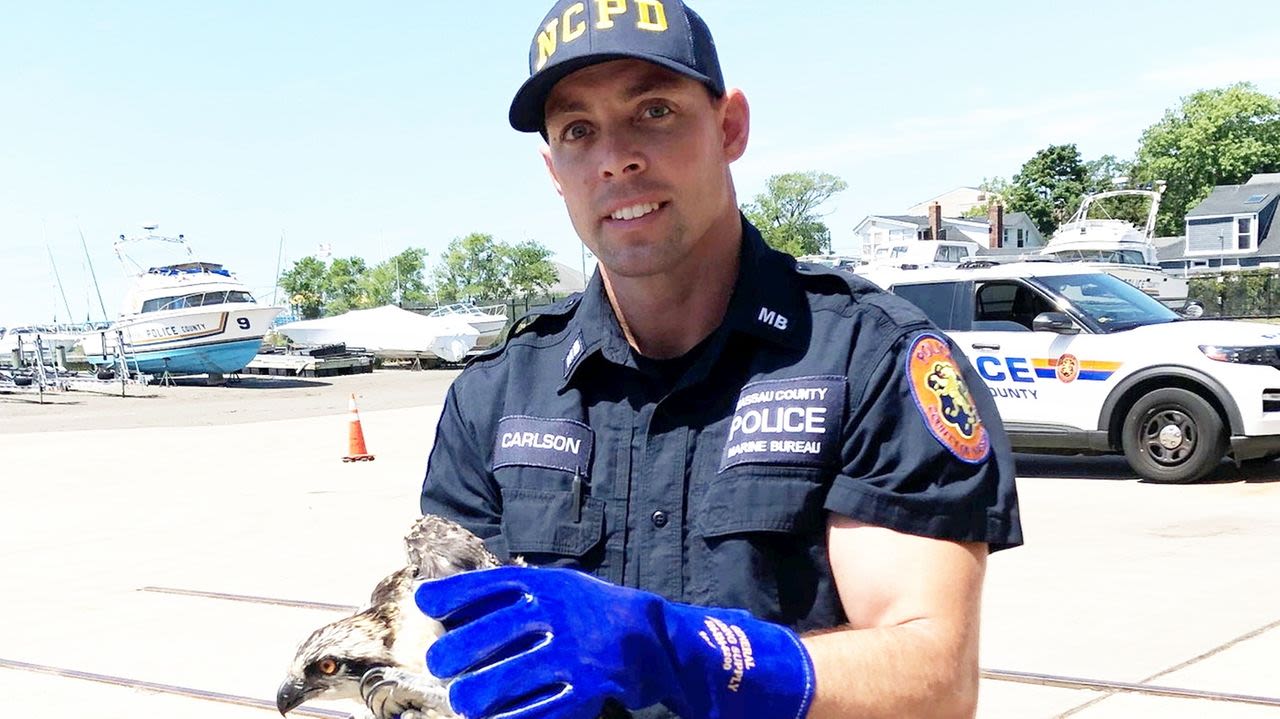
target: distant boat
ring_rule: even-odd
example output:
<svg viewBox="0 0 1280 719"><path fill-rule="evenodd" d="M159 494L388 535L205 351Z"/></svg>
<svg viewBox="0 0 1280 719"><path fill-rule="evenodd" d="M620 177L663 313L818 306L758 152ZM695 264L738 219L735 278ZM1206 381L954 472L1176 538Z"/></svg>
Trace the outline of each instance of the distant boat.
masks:
<svg viewBox="0 0 1280 719"><path fill-rule="evenodd" d="M110 323L55 323L51 324L26 325L7 328L0 327L0 360L8 359L11 354L21 348L24 357L34 357L37 337L46 353L55 352L60 349L69 353L81 342L86 334L106 328Z"/></svg>
<svg viewBox="0 0 1280 719"><path fill-rule="evenodd" d="M273 319L284 308L260 304L237 278L220 264L196 261L151 267L137 274L123 301L121 315L106 329L87 334L81 344L87 360L94 365L114 366L119 336L124 340L124 353L129 367L145 374L226 374L240 371L256 356ZM177 239L153 235L133 240L120 239L116 244L117 255L124 261L123 244L146 240L183 244L190 256L191 250L181 234Z"/></svg>
<svg viewBox="0 0 1280 719"><path fill-rule="evenodd" d="M1153 238L1156 220L1165 183L1157 182L1152 190L1135 189L1117 190L1087 195L1074 215L1059 227L1040 254L1062 262L1080 263L1096 271L1106 272L1135 286L1173 309L1181 309L1186 302L1188 294L1188 280L1167 274L1159 266ZM1147 197L1150 202L1148 214L1144 227L1140 228L1125 220L1089 217L1090 210L1101 200L1121 196Z"/></svg>
<svg viewBox="0 0 1280 719"><path fill-rule="evenodd" d="M477 347L487 347L493 344L500 336L508 321L505 305L477 306L471 301L440 306L426 315L430 317L448 317L460 319L479 331Z"/></svg>
<svg viewBox="0 0 1280 719"><path fill-rule="evenodd" d="M391 305L364 310L354 310L337 316L294 322L279 326L276 330L295 343L310 345L342 344L363 349L379 357L391 359L440 359L450 362L459 362L476 347L481 334L476 328L460 317L448 314L436 316L422 315Z"/></svg>

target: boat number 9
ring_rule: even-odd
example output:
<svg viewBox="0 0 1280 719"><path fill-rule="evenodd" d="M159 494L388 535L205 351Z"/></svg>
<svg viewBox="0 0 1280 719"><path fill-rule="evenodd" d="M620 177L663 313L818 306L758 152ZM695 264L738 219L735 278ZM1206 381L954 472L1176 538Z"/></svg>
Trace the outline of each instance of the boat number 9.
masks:
<svg viewBox="0 0 1280 719"><path fill-rule="evenodd" d="M250 322L248 318L242 317L237 319L237 323L240 329L245 330L250 329Z"/></svg>

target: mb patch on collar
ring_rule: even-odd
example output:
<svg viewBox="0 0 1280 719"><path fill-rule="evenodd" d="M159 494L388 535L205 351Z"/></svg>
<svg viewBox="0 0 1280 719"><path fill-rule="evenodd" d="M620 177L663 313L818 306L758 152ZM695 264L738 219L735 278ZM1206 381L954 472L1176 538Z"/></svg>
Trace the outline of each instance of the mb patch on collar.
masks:
<svg viewBox="0 0 1280 719"><path fill-rule="evenodd" d="M906 366L914 399L928 429L941 444L963 461L976 464L986 459L990 451L990 438L978 414L976 406L951 353L949 345L937 335L927 333L916 337L906 358Z"/></svg>
<svg viewBox="0 0 1280 719"><path fill-rule="evenodd" d="M845 377L824 375L755 382L744 386L739 395L729 429L719 471L741 464L767 464L801 466L824 466L832 460L842 422L846 391Z"/></svg>
<svg viewBox="0 0 1280 719"><path fill-rule="evenodd" d="M564 358L564 377L567 378L583 355L584 346L582 333L579 331Z"/></svg>
<svg viewBox="0 0 1280 719"><path fill-rule="evenodd" d="M594 441L594 433L586 424L572 420L515 415L503 417L499 421L493 456L493 469L506 466L532 466L559 470L588 477Z"/></svg>

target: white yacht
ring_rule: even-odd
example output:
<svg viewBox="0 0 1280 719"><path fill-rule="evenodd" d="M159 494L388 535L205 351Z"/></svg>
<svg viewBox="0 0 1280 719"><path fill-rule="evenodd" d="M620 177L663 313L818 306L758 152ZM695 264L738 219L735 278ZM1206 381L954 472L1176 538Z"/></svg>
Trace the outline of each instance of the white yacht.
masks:
<svg viewBox="0 0 1280 719"><path fill-rule="evenodd" d="M1187 304L1188 280L1167 274L1159 267L1153 238L1156 220L1166 183L1161 181L1154 184L1154 189L1124 189L1086 195L1080 207L1068 221L1060 226L1040 254L1062 262L1082 263L1092 270L1105 272L1131 284L1175 310ZM1150 203L1145 225L1141 229L1128 221L1111 218L1090 218L1090 212L1100 200L1122 196L1148 197Z"/></svg>
<svg viewBox="0 0 1280 719"><path fill-rule="evenodd" d="M447 317L459 319L476 329L479 334L475 347L487 347L493 344L500 336L508 321L505 305L477 306L471 302L462 302L438 307L426 315L430 317Z"/></svg>
<svg viewBox="0 0 1280 719"><path fill-rule="evenodd" d="M125 296L119 317L107 329L87 334L82 345L87 361L96 365L115 365L115 356L122 337L128 367L144 374L225 374L240 371L257 355L267 329L283 308L260 304L237 278L220 264L193 260L153 267L138 272ZM123 264L128 257L123 248L128 243L144 241L175 243L184 246L189 257L192 253L182 234L175 238L154 235L155 226L148 226L149 236L126 240L122 234L114 247Z"/></svg>

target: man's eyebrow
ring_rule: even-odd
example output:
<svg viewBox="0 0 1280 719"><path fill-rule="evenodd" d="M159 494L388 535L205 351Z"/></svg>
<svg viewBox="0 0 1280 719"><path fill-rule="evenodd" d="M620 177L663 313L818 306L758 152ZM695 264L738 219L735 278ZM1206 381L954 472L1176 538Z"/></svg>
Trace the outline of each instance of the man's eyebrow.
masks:
<svg viewBox="0 0 1280 719"><path fill-rule="evenodd" d="M578 100L569 100L562 98L555 98L548 102L544 112L544 117L549 117L558 113L566 113L581 112L585 111L586 107L584 103Z"/></svg>

